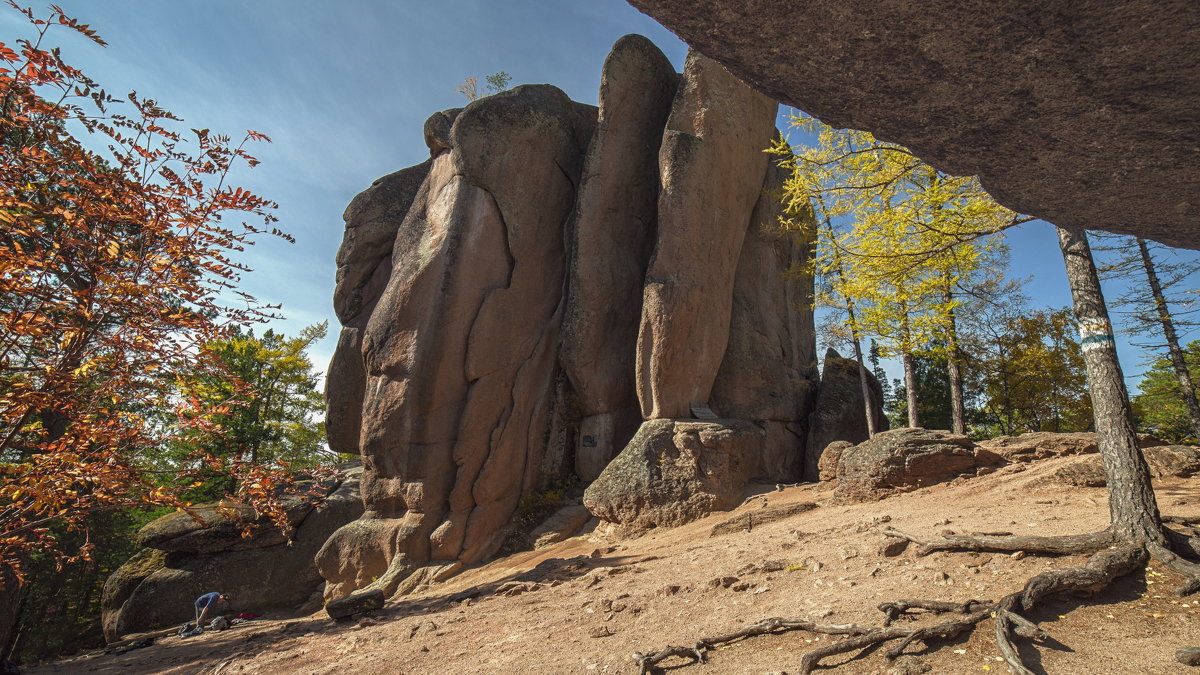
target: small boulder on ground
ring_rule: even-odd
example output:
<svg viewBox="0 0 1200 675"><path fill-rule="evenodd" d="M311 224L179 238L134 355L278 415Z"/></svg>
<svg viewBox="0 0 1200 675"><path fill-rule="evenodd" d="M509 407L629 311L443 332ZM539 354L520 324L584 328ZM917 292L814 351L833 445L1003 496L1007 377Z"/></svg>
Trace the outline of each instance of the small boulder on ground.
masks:
<svg viewBox="0 0 1200 675"><path fill-rule="evenodd" d="M714 511L726 510L739 506L747 481L754 474L765 432L756 425L746 421L724 420L705 422L687 419L646 420L627 446L585 491L583 502L590 512L603 520L642 529L659 526L673 527L701 518Z"/></svg>
<svg viewBox="0 0 1200 675"><path fill-rule="evenodd" d="M846 449L854 447L855 443L844 441L835 441L827 445L821 453L818 465L818 476L820 481L834 481L837 477L837 473L842 454Z"/></svg>
<svg viewBox="0 0 1200 675"><path fill-rule="evenodd" d="M837 485L834 495L836 502L857 502L878 500L897 493L909 491L946 481L967 473L973 474L977 468L998 463L998 459L989 452L981 452L968 437L944 431L915 428L905 428L879 433L867 441L843 450L837 469Z"/></svg>
<svg viewBox="0 0 1200 675"><path fill-rule="evenodd" d="M581 530L593 517L585 506L578 504L574 504L559 509L529 534L534 549L544 548L573 536Z"/></svg>

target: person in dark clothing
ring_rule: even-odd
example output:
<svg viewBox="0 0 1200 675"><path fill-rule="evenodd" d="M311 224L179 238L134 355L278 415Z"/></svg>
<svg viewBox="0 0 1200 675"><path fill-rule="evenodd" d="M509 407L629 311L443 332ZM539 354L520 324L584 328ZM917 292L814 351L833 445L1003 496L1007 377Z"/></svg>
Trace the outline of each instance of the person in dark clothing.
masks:
<svg viewBox="0 0 1200 675"><path fill-rule="evenodd" d="M228 598L225 594L218 592L209 592L197 598L194 604L196 615L196 624L199 628L211 609L216 607L221 603L228 603Z"/></svg>

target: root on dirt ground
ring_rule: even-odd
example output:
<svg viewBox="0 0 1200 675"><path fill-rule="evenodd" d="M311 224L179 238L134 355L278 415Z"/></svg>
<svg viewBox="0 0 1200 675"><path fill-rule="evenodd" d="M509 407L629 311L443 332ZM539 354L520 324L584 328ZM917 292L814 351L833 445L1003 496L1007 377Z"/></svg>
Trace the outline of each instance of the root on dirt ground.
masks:
<svg viewBox="0 0 1200 675"><path fill-rule="evenodd" d="M770 618L726 635L699 639L691 647L669 646L652 653L633 653L641 675L659 671L659 664L672 657L689 658L693 663L706 661L706 652L716 647L756 636L797 630L845 637L841 640L810 651L801 657L798 673L811 673L824 658L900 640L884 653L889 660L898 658L912 642L951 639L974 628L986 619L993 618L996 644L1014 674L1033 675L1023 662L1013 641L1018 637L1041 642L1048 640L1050 635L1022 615L1050 595L1066 592L1094 593L1146 564L1151 557L1188 579L1176 592L1183 597L1200 589L1200 564L1181 557L1175 550L1191 557L1200 553L1200 530L1192 520L1167 517L1162 522L1179 526L1181 531L1163 526L1164 544L1156 542L1126 543L1108 530L1077 535L1053 536L1016 536L1006 533L945 534L937 539L923 540L890 527L879 530L886 536L902 538L918 545L917 555L923 556L936 551L958 551L1021 552L1049 555L1091 554L1085 565L1048 571L1030 578L1021 590L1003 597L997 602L970 600L961 603L918 599L898 600L877 606L886 615L881 627L852 624L821 624L802 619ZM903 628L892 625L898 620L915 618L919 612L954 616L931 626Z"/></svg>

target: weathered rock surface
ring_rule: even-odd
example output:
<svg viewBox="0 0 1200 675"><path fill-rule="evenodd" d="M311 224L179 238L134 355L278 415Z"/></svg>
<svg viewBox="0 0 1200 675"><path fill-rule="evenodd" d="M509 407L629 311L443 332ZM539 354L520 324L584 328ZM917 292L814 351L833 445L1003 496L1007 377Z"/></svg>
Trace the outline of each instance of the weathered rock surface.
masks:
<svg viewBox="0 0 1200 675"><path fill-rule="evenodd" d="M744 240L734 280L728 343L713 386L710 403L722 417L753 420L768 431L760 459L760 476L768 481L795 482L801 477L808 415L816 401L815 332L812 313L796 309L812 306L812 277L801 272L809 262L812 244L780 231L777 222L783 211L781 197L787 172L772 161L765 172L764 182ZM811 211L797 216L815 232Z"/></svg>
<svg viewBox="0 0 1200 675"><path fill-rule="evenodd" d="M626 447L585 491L583 502L589 511L603 520L637 528L680 525L705 516L714 511L731 509L739 504L746 484L757 468L755 464L765 435L760 428L748 422L731 420L712 422L679 419L646 421Z"/></svg>
<svg viewBox="0 0 1200 675"><path fill-rule="evenodd" d="M990 453L980 454L976 446L968 437L948 432L915 428L904 428L879 433L869 440L842 451L837 471L837 486L834 493L835 500L845 502L874 501L896 493L909 491L946 481L966 473L973 473L979 467L995 463L996 457Z"/></svg>
<svg viewBox="0 0 1200 675"><path fill-rule="evenodd" d="M362 345L368 372L360 446L365 461L364 496L373 534L364 538L357 526L340 533L321 551L323 571L343 570L329 581L336 587L356 586L360 572L347 576L346 561L383 560L389 568L410 569L432 560L478 561L496 550L502 525L510 518L522 493L537 486L552 407L565 261L562 228L573 204L583 153L595 123L595 109L575 104L554 86L523 86L473 103L455 117L447 141L450 151L438 154L395 239L391 278L365 329Z"/></svg>
<svg viewBox="0 0 1200 675"><path fill-rule="evenodd" d="M658 190L658 152L679 77L661 50L641 35L627 35L618 40L605 62L600 82L598 126L587 153L572 222L568 300L564 318L560 360L579 400L584 417L576 451L576 472L583 481L593 480L612 457L631 437L640 421L634 376L643 284L656 230Z"/></svg>
<svg viewBox="0 0 1200 675"><path fill-rule="evenodd" d="M560 509L530 533L529 538L535 550L546 547L575 535L582 530L594 517L586 507L580 504L573 504Z"/></svg>
<svg viewBox="0 0 1200 675"><path fill-rule="evenodd" d="M734 280L750 217L761 191L769 157L762 151L771 143L777 104L747 87L714 61L690 52L664 135L659 157L662 190L658 204L658 233L644 288L637 352L638 393L643 419L687 418L691 402L707 403L728 342Z"/></svg>
<svg viewBox="0 0 1200 675"><path fill-rule="evenodd" d="M200 594L217 589L229 595L232 609L256 611L294 611L322 589L324 583L313 558L332 532L360 516L363 509L359 491L361 469L352 469L318 507L292 510L295 527L290 546L277 528L261 527L248 541L229 533L239 531L226 519L205 508L199 509L203 518L212 518L205 529L189 517L176 513L147 525L139 540L143 545L170 547L170 551L146 547L107 579L102 598L102 622L105 635L110 641L124 634L177 624L192 618L192 603Z"/></svg>
<svg viewBox="0 0 1200 675"><path fill-rule="evenodd" d="M334 310L343 326L326 378L326 429L330 448L340 453L357 454L366 374L361 350L362 330L390 278L393 246L406 214L430 170L431 160L399 171L376 180L371 187L356 196L344 212L345 230L342 244L337 255L338 272L334 295ZM430 120L450 118L457 110L436 113Z"/></svg>
<svg viewBox="0 0 1200 675"><path fill-rule="evenodd" d="M841 357L836 350L829 348L826 353L814 409L809 419L803 477L808 480L817 480L820 475L820 464L823 450L836 441L859 443L867 439L868 435L859 366L856 360ZM888 430L888 422L882 410L883 395L880 385L872 373L866 372L871 393L876 427L880 431Z"/></svg>
<svg viewBox="0 0 1200 675"><path fill-rule="evenodd" d="M978 442L979 446L1001 457L1007 462L1029 462L1054 457L1095 453L1099 452L1097 435L1093 432L1058 433L1054 432L1029 432L1015 436L1002 436ZM1139 447L1144 448L1166 445L1164 441L1148 434L1138 434Z"/></svg>
<svg viewBox="0 0 1200 675"><path fill-rule="evenodd" d="M645 504L618 504L610 516L635 527L679 523L737 503L749 477L791 482L799 475L816 377L810 277L783 274L806 263L810 244L774 235L783 172L767 163L777 106L704 57L689 56L682 79L654 46L637 35L618 40L604 67L599 109L572 102L550 85L524 86L431 117L424 129L431 156L425 179L410 199L386 255L391 266L364 287L359 313L338 312L346 326L330 369L330 410L343 413L331 428L340 449L354 447L364 456L364 516L331 536L316 557L329 600L369 587L390 596L433 581L493 554L507 536L521 497L569 474L604 485L617 450L636 456L645 443L670 445L681 459L639 477L659 493ZM375 190L357 199L347 219L349 249L368 240ZM671 425L699 423L653 417L687 417L692 403L713 403L725 419L684 433ZM560 533L586 522L586 512L576 510ZM663 439L652 432L667 423Z"/></svg>
<svg viewBox="0 0 1200 675"><path fill-rule="evenodd" d="M1175 246L1200 248L1200 166L1193 160L1200 141L1200 4L1139 0L1117 3L978 1L939 5L937 12L917 1L815 0L800 8L788 0L630 0L702 53L720 61L737 76L772 98L812 113L836 127L862 129L909 147L924 159L949 173L980 176L986 189L1008 207L1067 227L1096 228L1148 237Z"/></svg>
<svg viewBox="0 0 1200 675"><path fill-rule="evenodd" d="M1152 478L1189 477L1200 472L1200 449L1188 446L1158 446L1143 448L1143 454L1149 466ZM1058 469L1049 477L1048 481L1079 487L1103 487L1107 485L1102 461L1099 455L1078 458Z"/></svg>
<svg viewBox="0 0 1200 675"><path fill-rule="evenodd" d="M819 456L818 473L818 479L823 482L835 480L837 477L838 467L843 453L848 449L854 447L855 443L847 441L834 441L826 446Z"/></svg>

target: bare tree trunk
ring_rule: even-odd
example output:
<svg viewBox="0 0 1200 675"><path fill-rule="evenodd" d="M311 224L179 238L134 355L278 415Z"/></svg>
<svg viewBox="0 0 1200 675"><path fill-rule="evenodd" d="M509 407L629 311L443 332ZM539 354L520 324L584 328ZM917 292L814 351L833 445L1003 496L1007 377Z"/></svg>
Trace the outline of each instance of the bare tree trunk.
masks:
<svg viewBox="0 0 1200 675"><path fill-rule="evenodd" d="M947 338L948 346L947 368L951 399L951 432L958 434L965 434L965 411L963 387L963 380L960 365L960 355L957 337L956 315L950 304L953 300L953 295L947 279L947 284L944 290L944 299L947 305Z"/></svg>
<svg viewBox="0 0 1200 675"><path fill-rule="evenodd" d="M872 405L872 394L868 379L863 357L853 298L846 296L848 318L855 357L859 365L859 376L864 404L864 410L869 438L873 437L878 431ZM845 288L845 274L839 254L834 250L834 263L837 275ZM830 240L834 238L832 223L827 216L824 223Z"/></svg>
<svg viewBox="0 0 1200 675"><path fill-rule="evenodd" d="M904 371L906 393L908 426L912 428L916 428L920 426L919 416L917 409L917 392L914 359L911 353L907 352L902 352L902 363Z"/></svg>
<svg viewBox="0 0 1200 675"><path fill-rule="evenodd" d="M1195 437L1200 440L1200 405L1197 401L1195 390L1166 300L1146 241L1141 238L1136 238L1143 264L1152 292L1159 322L1162 324L1163 332L1167 342L1171 360L1179 382L1181 391L1189 416Z"/></svg>
<svg viewBox="0 0 1200 675"><path fill-rule="evenodd" d="M864 405L864 410L869 438L873 437L878 431L875 418L872 392L869 383L855 317L853 301L847 297L847 308L851 331L854 354L859 366L859 377Z"/></svg>
<svg viewBox="0 0 1200 675"><path fill-rule="evenodd" d="M1111 325L1085 231L1058 227L1057 231L1079 328L1100 451L1108 484L1112 534L1125 543L1164 542L1161 521L1152 487L1149 469L1138 446L1122 372L1118 359Z"/></svg>

